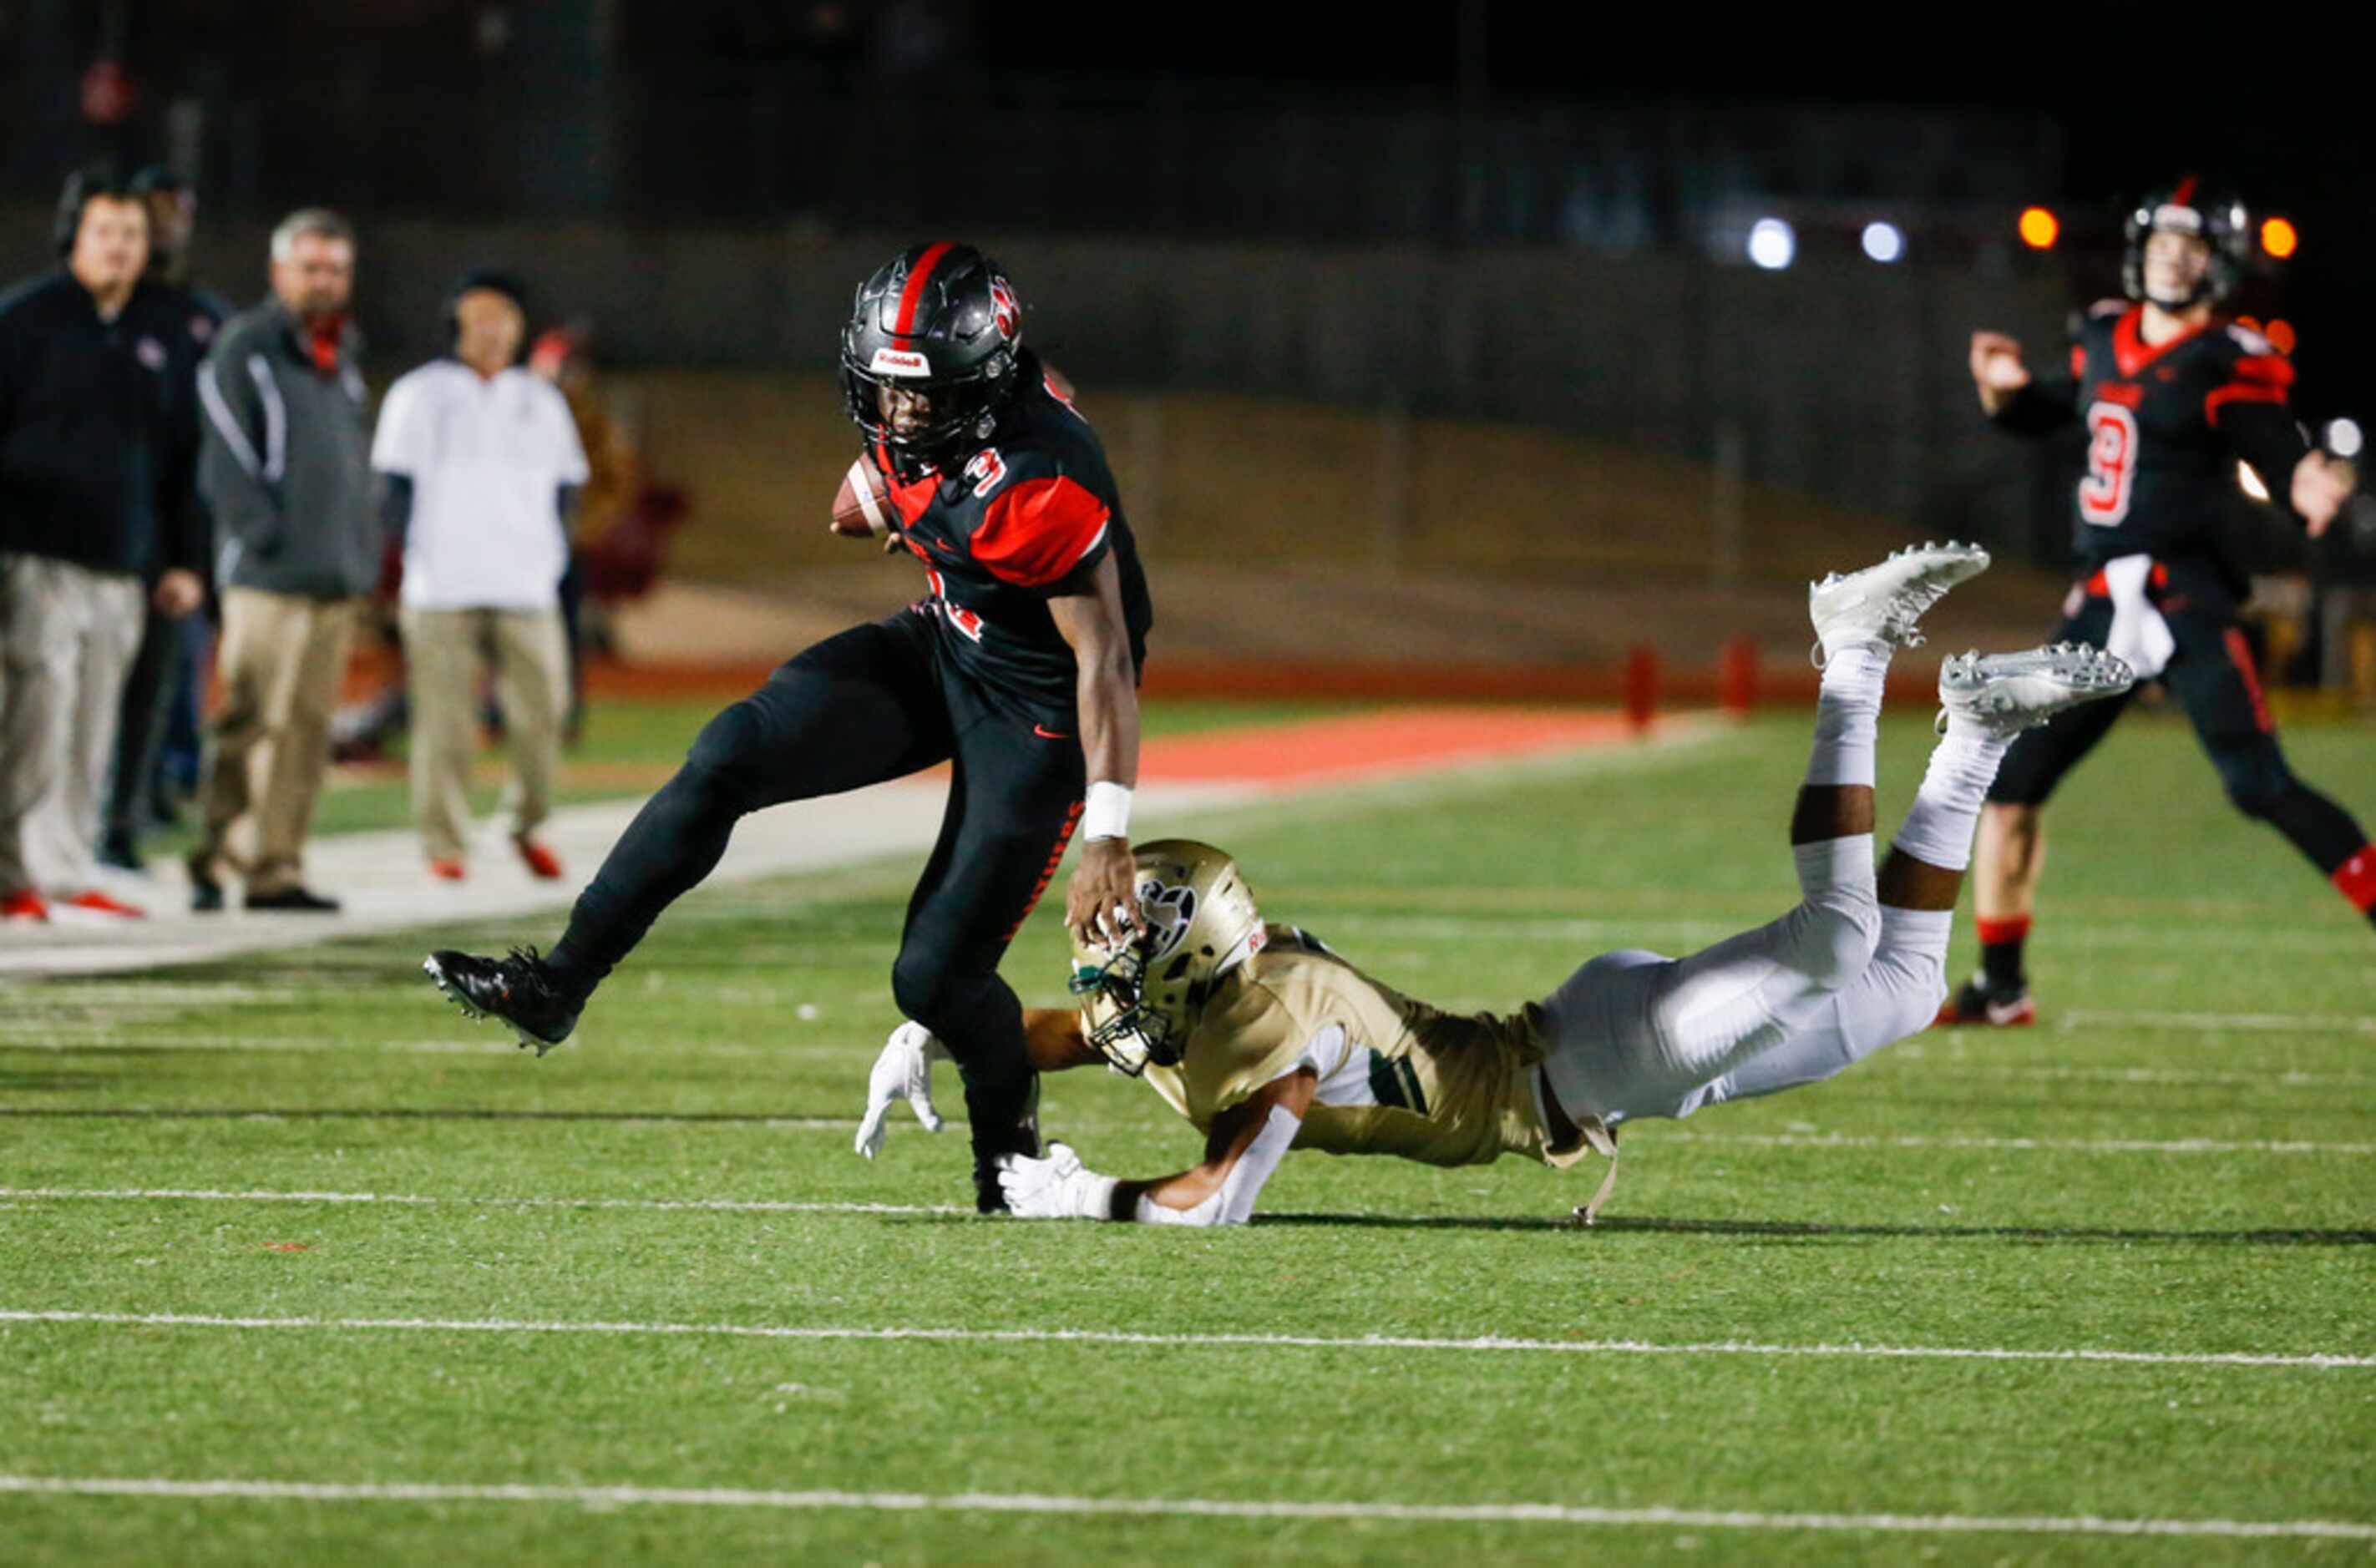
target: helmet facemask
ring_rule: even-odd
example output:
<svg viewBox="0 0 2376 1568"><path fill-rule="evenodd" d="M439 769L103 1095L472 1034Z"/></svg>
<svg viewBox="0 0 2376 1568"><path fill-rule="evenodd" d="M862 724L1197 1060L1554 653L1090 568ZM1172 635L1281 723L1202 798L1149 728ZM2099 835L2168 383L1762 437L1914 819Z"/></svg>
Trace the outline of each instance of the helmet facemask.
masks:
<svg viewBox="0 0 2376 1568"><path fill-rule="evenodd" d="M909 374L890 357L897 351L877 350L873 362L862 362L846 341L841 364L847 410L871 449L878 445L889 453L900 479L910 482L931 469L945 469L955 456L976 449L990 440L1016 383L1015 355L996 350L973 374L946 378ZM885 389L916 391L930 399L930 415L921 426L898 433L883 409ZM929 362L925 352L913 357Z"/></svg>
<svg viewBox="0 0 2376 1568"><path fill-rule="evenodd" d="M1103 965L1089 962L1077 954L1069 989L1080 1001L1084 1038L1118 1074L1136 1077L1149 1065L1176 1065L1182 1053L1172 1042L1176 1032L1171 1019L1146 1001L1143 987L1146 937L1115 950Z"/></svg>

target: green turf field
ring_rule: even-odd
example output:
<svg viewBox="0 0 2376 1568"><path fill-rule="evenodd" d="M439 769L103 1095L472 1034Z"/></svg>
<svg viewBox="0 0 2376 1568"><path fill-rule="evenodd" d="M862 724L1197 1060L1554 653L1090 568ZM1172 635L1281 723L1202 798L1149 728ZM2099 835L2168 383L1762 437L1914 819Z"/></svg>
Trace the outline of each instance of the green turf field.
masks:
<svg viewBox="0 0 2376 1568"><path fill-rule="evenodd" d="M0 1562L828 1562L1852 1561L2180 1562L2365 1559L2376 1531L2376 939L2271 832L2230 814L2184 730L2139 716L2067 790L2034 952L2044 1028L1918 1037L1820 1088L1630 1129L1609 1219L1589 1234L1559 1223L1598 1177L1513 1164L1455 1171L1298 1155L1274 1178L1256 1224L1227 1233L971 1218L962 1128L927 1138L901 1110L881 1161L849 1151L867 1069L893 1016L885 979L910 865L694 895L614 980L570 1045L540 1062L452 1013L416 973L426 933L137 977L0 990L0 1312L257 1319L252 1324L0 1321L0 1476L552 1490L479 1496L154 1497L0 1494ZM1382 977L1449 1006L1509 1006L1610 945L1685 950L1776 912L1794 896L1782 839L1806 725L1797 715L1688 746L1190 822L1237 852L1269 915L1306 924ZM1102 1074L1050 1080L1043 1121L1101 1170L1147 1176L1186 1163L1197 1142L1150 1091ZM2366 733L2307 730L2288 737L2298 768L2376 816ZM1027 1003L1060 1000L1063 949L1052 897L1008 962ZM1884 824L1911 794L1928 736L1910 718L1883 732ZM552 939L548 923L436 932L435 944ZM2199 1533L2206 1524L2348 1526L2338 1538ZM2061 1534L2091 1517L2187 1534Z"/></svg>

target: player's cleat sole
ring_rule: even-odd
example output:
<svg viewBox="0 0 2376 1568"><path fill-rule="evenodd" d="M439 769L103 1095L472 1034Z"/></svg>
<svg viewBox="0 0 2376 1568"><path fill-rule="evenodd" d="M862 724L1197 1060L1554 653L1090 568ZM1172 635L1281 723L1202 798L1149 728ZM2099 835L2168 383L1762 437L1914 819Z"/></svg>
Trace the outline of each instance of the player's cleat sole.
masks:
<svg viewBox="0 0 2376 1568"><path fill-rule="evenodd" d="M1942 734L1959 718L1995 736L2006 739L2081 704L2122 695L2134 686L2135 675L2126 661L2084 644L2061 643L2017 653L1981 655L1975 651L1949 658L1942 665L1938 687L1942 708L1935 727Z"/></svg>
<svg viewBox="0 0 2376 1568"><path fill-rule="evenodd" d="M423 961L422 969L442 993L468 1016L477 1020L495 1018L511 1026L521 1047L534 1050L540 1058L566 1039L574 1028L579 1008L562 996L545 977L542 964L533 949L517 949L505 959L490 959L451 950L435 951Z"/></svg>
<svg viewBox="0 0 2376 1568"><path fill-rule="evenodd" d="M1919 617L1956 585L1986 571L1991 559L1985 548L1950 540L1945 544L1929 543L1895 552L1879 564L1850 574L1833 574L1809 587L1809 615L1817 637L1815 661L1820 669L1827 649L1849 642L1878 642L1899 647L1917 647L1924 640L1919 629Z"/></svg>
<svg viewBox="0 0 2376 1568"><path fill-rule="evenodd" d="M1941 1009L1934 1021L1934 1027L2009 1028L2035 1026L2037 1017L2036 1005L2026 990L2009 994L1993 992L1978 978L1967 981Z"/></svg>

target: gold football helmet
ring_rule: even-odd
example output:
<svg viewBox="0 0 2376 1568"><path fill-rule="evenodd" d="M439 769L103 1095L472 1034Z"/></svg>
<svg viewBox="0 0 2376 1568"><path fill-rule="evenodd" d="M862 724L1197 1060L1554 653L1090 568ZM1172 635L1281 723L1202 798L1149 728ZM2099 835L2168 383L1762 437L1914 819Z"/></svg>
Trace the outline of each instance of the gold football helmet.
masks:
<svg viewBox="0 0 2376 1568"><path fill-rule="evenodd" d="M1191 840L1167 839L1140 846L1135 850L1141 929L1119 948L1075 944L1069 990L1079 999L1084 1037L1119 1073L1138 1076L1148 1063L1172 1066L1180 1061L1195 1015L1217 981L1265 944L1265 927L1253 898L1232 858L1215 847Z"/></svg>

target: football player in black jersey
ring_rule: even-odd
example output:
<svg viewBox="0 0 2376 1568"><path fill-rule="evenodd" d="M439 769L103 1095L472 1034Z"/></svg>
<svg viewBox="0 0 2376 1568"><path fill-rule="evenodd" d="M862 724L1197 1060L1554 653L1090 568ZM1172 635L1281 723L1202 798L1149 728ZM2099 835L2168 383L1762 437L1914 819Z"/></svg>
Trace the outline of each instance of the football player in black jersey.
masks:
<svg viewBox="0 0 2376 1568"><path fill-rule="evenodd" d="M1017 998L996 972L1004 952L1044 889L1076 827L1086 843L1067 895L1067 925L1077 933L1131 928L1137 919L1127 813L1138 756L1137 683L1151 613L1134 540L1098 437L1022 339L1022 304L1011 281L976 249L946 243L910 248L861 283L841 341L840 370L849 409L881 479L892 540L921 562L930 592L905 611L831 637L783 664L759 690L709 722L677 775L645 806L576 902L565 933L547 957L527 948L500 960L440 951L423 967L465 1011L504 1018L541 1052L568 1036L586 1000L670 903L709 873L741 815L777 803L848 790L953 760L955 772L942 832L909 904L891 981L898 1008L944 1040L965 1078L980 1208L1003 1207L994 1158L1038 1152L1036 1093Z"/></svg>
<svg viewBox="0 0 2376 1568"><path fill-rule="evenodd" d="M2123 281L2128 300L2102 303L2081 318L2064 369L2034 374L2015 339L1989 331L1974 334L1970 365L1983 409L2001 429L2037 436L2082 421L2088 438L2086 472L2076 488L2077 576L2055 639L2085 642L2123 658L2142 679L2158 679L2183 707L2237 808L2277 828L2360 911L2376 920L2376 851L2355 819L2287 769L2236 612L2248 584L2222 552L2217 528L2241 458L2316 538L2330 525L2355 482L2349 468L2309 447L2287 407L2293 368L2262 336L2216 314L2251 256L2251 232L2244 207L2189 178L2142 201L2127 220ZM2124 697L2069 712L2016 742L1998 776L1979 828L1973 878L1984 967L1942 1010L1940 1022L2000 1026L2035 1021L2022 959L2044 852L2041 809L2059 780L2104 736L2127 704Z"/></svg>

